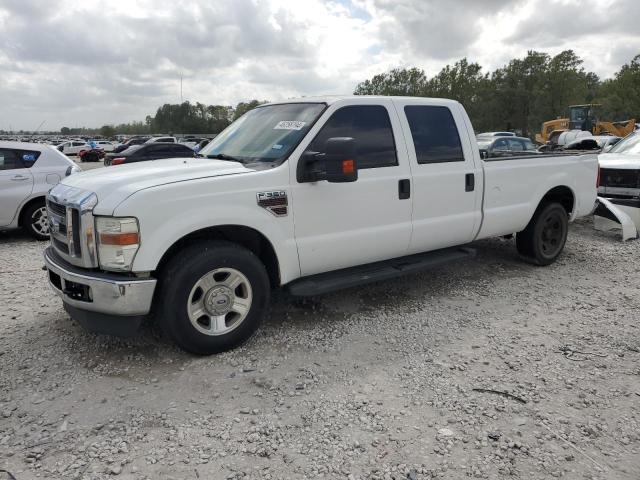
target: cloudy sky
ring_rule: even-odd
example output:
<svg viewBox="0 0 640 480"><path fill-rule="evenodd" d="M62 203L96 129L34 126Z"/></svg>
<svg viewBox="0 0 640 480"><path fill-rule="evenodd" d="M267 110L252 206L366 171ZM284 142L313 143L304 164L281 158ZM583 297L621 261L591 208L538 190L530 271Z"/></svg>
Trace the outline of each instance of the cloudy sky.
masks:
<svg viewBox="0 0 640 480"><path fill-rule="evenodd" d="M419 66L431 77L443 66L465 56L491 70L534 48L552 54L571 47L585 60L585 67L607 78L640 51L640 0L177 0L0 0L0 129L34 129L44 120L43 129L58 129L62 126L97 126L143 119L161 104L180 102L180 79L183 75L183 99L211 104L231 104L255 98L273 100L305 95L351 93L358 82L398 66Z"/></svg>

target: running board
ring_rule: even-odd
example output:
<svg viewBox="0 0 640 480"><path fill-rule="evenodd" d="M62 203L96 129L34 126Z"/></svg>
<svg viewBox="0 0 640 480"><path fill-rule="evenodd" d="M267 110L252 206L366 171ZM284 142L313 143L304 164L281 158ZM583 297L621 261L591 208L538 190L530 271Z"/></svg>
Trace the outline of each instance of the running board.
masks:
<svg viewBox="0 0 640 480"><path fill-rule="evenodd" d="M310 296L328 293L337 290L382 281L413 273L463 259L476 257L476 249L465 247L457 247L413 255L380 262L343 269L302 278L293 282L287 286L288 293L295 296Z"/></svg>

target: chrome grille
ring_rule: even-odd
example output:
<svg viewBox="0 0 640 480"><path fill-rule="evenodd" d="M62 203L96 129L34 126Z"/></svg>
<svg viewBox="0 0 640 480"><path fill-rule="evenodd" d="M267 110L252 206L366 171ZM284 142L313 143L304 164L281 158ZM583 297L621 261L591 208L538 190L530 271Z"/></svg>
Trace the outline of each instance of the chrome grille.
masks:
<svg viewBox="0 0 640 480"><path fill-rule="evenodd" d="M51 190L47 198L47 212L49 217L51 242L52 246L60 256L71 264L82 267L92 268L97 266L96 250L94 236L94 224L92 212L97 202L97 198L95 194L73 187L59 184Z"/></svg>
<svg viewBox="0 0 640 480"><path fill-rule="evenodd" d="M50 200L49 199L48 205L49 211L52 213L57 215L61 217L66 217L66 207Z"/></svg>

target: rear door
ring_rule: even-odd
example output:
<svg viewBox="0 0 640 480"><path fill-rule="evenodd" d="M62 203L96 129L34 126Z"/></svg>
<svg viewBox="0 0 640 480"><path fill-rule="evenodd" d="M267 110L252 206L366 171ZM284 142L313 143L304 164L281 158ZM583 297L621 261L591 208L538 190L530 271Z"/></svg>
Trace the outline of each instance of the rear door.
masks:
<svg viewBox="0 0 640 480"><path fill-rule="evenodd" d="M12 222L20 206L29 196L33 188L33 176L22 160L22 151L4 148L0 150L0 226L7 226Z"/></svg>
<svg viewBox="0 0 640 480"><path fill-rule="evenodd" d="M355 104L332 104L309 133L311 140L305 139L307 151L323 152L327 139L334 137L351 137L355 139L358 165L358 180L350 183L330 183L326 181L299 183L296 178L296 161L290 161L292 184L292 203L295 221L295 234L302 276L309 275L406 255L411 232L411 197L400 195L398 183L402 182L409 188L410 173L404 140L393 105L389 100L372 100L364 98Z"/></svg>
<svg viewBox="0 0 640 480"><path fill-rule="evenodd" d="M444 103L425 104L411 99L394 99L407 140L408 151L413 178L413 231L408 253L415 253L464 244L472 240L480 227L481 217L482 172L481 166L475 164L472 148L478 148L472 144L464 119L465 114L460 105L448 102Z"/></svg>

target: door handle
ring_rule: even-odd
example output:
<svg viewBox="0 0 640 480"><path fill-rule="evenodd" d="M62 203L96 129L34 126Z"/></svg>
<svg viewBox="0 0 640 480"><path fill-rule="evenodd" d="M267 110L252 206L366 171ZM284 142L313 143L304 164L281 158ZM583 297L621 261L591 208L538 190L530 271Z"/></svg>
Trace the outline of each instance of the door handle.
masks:
<svg viewBox="0 0 640 480"><path fill-rule="evenodd" d="M475 185L475 175L472 173L470 173L465 175L465 192L467 192L474 191Z"/></svg>
<svg viewBox="0 0 640 480"><path fill-rule="evenodd" d="M28 180L29 177L20 175L18 175L11 177L11 180L14 181L19 181Z"/></svg>
<svg viewBox="0 0 640 480"><path fill-rule="evenodd" d="M403 180L399 180L398 187L398 193L399 199L406 199L410 198L410 180L408 179L401 179Z"/></svg>

